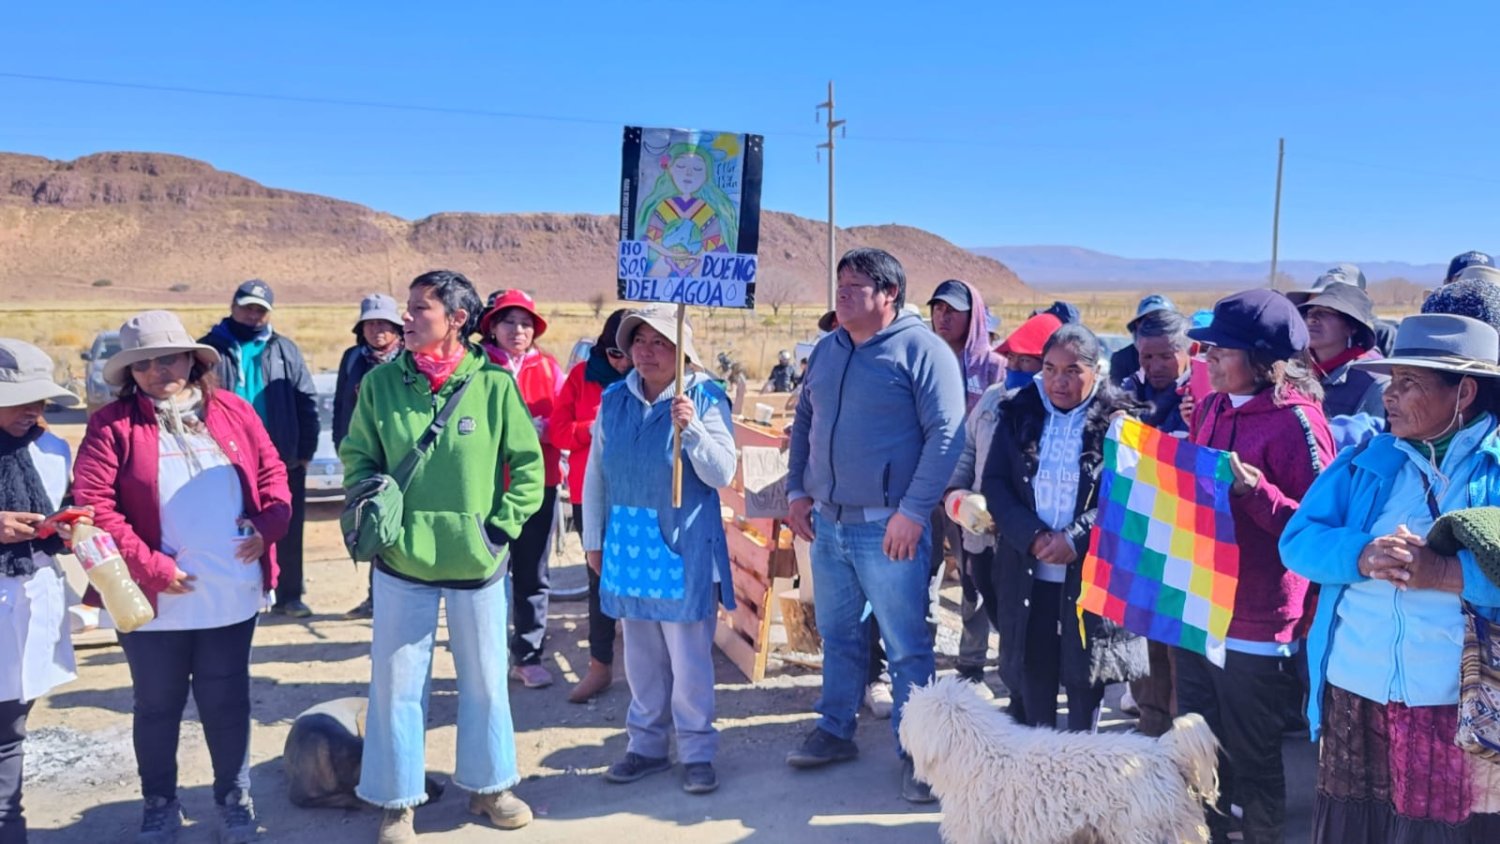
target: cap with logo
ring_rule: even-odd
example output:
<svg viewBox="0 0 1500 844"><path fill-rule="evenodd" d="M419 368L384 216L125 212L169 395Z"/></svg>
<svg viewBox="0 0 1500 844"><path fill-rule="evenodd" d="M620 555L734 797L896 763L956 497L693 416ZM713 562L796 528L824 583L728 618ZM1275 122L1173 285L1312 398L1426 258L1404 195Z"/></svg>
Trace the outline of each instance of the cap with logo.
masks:
<svg viewBox="0 0 1500 844"><path fill-rule="evenodd" d="M237 306L261 306L268 310L274 310L274 292L269 284L259 279L252 279L241 284L237 289L233 299L233 304Z"/></svg>

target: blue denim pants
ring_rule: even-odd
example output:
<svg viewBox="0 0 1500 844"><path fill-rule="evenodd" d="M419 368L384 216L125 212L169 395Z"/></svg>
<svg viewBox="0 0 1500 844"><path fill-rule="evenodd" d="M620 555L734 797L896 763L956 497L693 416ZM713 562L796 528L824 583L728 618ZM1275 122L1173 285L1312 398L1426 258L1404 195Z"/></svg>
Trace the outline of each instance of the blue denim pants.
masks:
<svg viewBox="0 0 1500 844"><path fill-rule="evenodd" d="M507 577L480 589L448 589L409 582L376 570L372 586L377 607L371 648L372 670L361 773L357 794L362 800L386 808L411 807L425 803L425 736L433 654L440 602L446 602L449 645L455 664L458 689L456 786L473 793L494 793L510 788L519 780L507 685L508 655Z"/></svg>
<svg viewBox="0 0 1500 844"><path fill-rule="evenodd" d="M816 592L816 619L824 650L822 694L814 709L820 714L819 728L842 739L853 739L857 713L866 685L869 659L867 603L880 623L893 687L892 729L896 732L911 686L928 684L935 673L934 640L927 622L930 528L925 529L914 559L896 562L885 555L882 546L888 519L859 524L841 524L814 513L815 538L811 550Z"/></svg>

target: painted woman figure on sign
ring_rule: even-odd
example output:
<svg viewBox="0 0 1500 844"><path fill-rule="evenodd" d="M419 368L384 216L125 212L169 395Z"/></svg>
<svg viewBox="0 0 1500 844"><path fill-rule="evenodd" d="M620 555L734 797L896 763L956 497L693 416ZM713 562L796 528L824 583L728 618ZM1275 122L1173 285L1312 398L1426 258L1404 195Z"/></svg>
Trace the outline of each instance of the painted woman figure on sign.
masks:
<svg viewBox="0 0 1500 844"><path fill-rule="evenodd" d="M661 156L662 172L648 196L638 207L636 230L642 232L651 252L649 277L692 277L697 275L702 254L714 252L734 253L737 243L738 226L734 202L714 181L715 150L692 143L678 143L670 146Z"/></svg>

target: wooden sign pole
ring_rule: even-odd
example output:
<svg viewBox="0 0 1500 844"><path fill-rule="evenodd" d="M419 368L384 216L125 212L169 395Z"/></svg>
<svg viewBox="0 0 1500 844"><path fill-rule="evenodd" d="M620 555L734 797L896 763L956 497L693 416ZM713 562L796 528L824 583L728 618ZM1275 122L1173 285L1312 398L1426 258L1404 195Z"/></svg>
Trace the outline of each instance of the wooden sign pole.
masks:
<svg viewBox="0 0 1500 844"><path fill-rule="evenodd" d="M676 353L676 390L674 397L684 396L684 364L685 356L683 347L685 318L685 305L678 303L677 308L675 345ZM674 509L682 507L683 458L682 453L682 430L674 424L673 453L673 475L672 504Z"/></svg>

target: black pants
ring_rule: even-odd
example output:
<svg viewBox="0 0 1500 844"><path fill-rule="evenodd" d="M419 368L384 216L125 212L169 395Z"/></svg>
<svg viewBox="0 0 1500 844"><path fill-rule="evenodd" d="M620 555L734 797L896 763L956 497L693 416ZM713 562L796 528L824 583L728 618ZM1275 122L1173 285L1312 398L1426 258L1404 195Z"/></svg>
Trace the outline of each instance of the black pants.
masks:
<svg viewBox="0 0 1500 844"><path fill-rule="evenodd" d="M287 534L276 545L277 561L279 568L279 577L275 588L276 604L282 604L302 599L305 591L303 557L304 531L306 512L306 469L288 466L287 476L291 497L292 512Z"/></svg>
<svg viewBox="0 0 1500 844"><path fill-rule="evenodd" d="M590 568L588 572L588 608L589 628L588 639L591 658L607 665L612 665L616 635L616 620L602 612L599 591L599 576ZM582 507L580 503L572 503L573 523L576 531L582 536Z"/></svg>
<svg viewBox="0 0 1500 844"><path fill-rule="evenodd" d="M130 669L134 691L133 739L143 797L175 798L178 784L177 755L183 711L191 688L203 728L214 774L213 793L220 805L234 788L249 794L250 691L249 664L256 616L242 622L219 628L173 631L134 632L118 637Z"/></svg>
<svg viewBox="0 0 1500 844"><path fill-rule="evenodd" d="M26 721L33 702L12 701L0 702L0 844L25 844L27 837L26 823L22 811L23 746L26 731Z"/></svg>
<svg viewBox="0 0 1500 844"><path fill-rule="evenodd" d="M513 633L510 645L512 665L540 665L546 631L550 590L549 555L551 532L554 524L557 487L545 487L541 508L526 521L519 536L510 544L513 609Z"/></svg>
<svg viewBox="0 0 1500 844"><path fill-rule="evenodd" d="M1077 623L1076 618L1065 620L1060 616L1063 584L1034 580L1032 589L1025 641L1021 696L1023 700L1021 723L1055 729L1057 721L1057 692L1062 676L1062 647L1061 623ZM1103 684L1065 685L1068 704L1067 730L1078 732L1090 732L1096 727L1099 708L1103 698Z"/></svg>
<svg viewBox="0 0 1500 844"><path fill-rule="evenodd" d="M1286 716L1301 694L1292 658L1228 652L1222 669L1195 652L1176 648L1176 680L1179 712L1202 715L1222 744L1220 775L1224 797L1219 808L1224 814L1209 812L1208 819L1215 841L1225 840L1229 803L1242 807L1244 840L1250 844L1283 841L1286 803L1282 748Z"/></svg>

